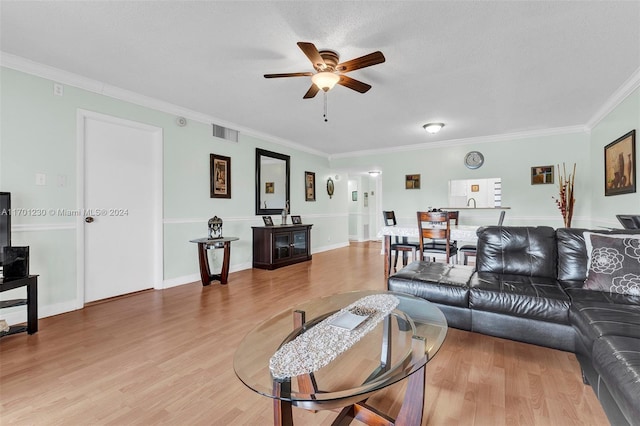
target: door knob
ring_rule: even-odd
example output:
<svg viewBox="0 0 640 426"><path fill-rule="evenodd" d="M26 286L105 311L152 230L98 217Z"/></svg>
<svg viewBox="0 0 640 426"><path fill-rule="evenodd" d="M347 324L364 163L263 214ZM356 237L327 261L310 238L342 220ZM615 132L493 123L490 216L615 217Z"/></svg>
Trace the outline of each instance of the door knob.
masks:
<svg viewBox="0 0 640 426"><path fill-rule="evenodd" d="M94 220L94 218L90 216L88 217L86 217L85 220L86 223L92 223Z"/></svg>

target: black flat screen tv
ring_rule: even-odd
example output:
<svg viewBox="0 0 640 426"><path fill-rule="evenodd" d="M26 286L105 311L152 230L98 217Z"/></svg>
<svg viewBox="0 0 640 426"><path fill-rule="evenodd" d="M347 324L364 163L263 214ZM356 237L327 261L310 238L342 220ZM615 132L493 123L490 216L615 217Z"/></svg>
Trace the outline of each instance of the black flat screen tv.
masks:
<svg viewBox="0 0 640 426"><path fill-rule="evenodd" d="M3 265L4 259L4 247L11 247L11 197L9 192L0 192L0 266Z"/></svg>

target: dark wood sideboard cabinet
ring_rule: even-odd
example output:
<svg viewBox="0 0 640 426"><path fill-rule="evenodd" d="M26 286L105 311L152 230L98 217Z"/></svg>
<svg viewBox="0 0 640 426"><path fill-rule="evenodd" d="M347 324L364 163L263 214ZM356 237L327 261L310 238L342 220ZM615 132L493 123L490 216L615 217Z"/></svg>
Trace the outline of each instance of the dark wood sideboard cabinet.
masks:
<svg viewBox="0 0 640 426"><path fill-rule="evenodd" d="M285 266L305 261L311 260L310 247L310 232L313 225L309 224L299 224L295 225L257 226L252 227L253 231L253 267L256 268L273 270Z"/></svg>

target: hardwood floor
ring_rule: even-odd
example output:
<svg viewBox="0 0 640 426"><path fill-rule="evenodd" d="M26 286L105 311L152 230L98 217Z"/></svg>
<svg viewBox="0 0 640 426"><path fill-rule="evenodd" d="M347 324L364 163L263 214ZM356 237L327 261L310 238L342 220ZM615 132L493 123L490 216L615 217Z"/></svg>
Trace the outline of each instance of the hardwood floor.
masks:
<svg viewBox="0 0 640 426"><path fill-rule="evenodd" d="M313 255L312 261L274 271L248 270L230 274L228 285L204 287L198 282L161 291L147 291L89 306L82 310L40 320L40 332L31 336L22 334L0 339L0 423L4 425L127 425L131 424L210 425L272 425L272 401L248 389L236 378L233 369L233 354L242 337L259 322L289 306L316 297L349 290L385 288L379 243L358 243L349 247ZM457 330L451 328L442 349L428 365L424 425L604 425L608 422L591 388L582 384L579 366L573 354ZM370 404L395 416L403 396L404 384L397 384L372 398ZM294 422L301 425L330 425L335 412L309 412L294 408Z"/></svg>

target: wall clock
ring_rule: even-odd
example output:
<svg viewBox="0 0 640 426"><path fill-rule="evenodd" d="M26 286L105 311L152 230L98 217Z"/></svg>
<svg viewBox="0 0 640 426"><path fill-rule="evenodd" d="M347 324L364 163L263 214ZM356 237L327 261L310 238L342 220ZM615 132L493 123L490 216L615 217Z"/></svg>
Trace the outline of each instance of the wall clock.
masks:
<svg viewBox="0 0 640 426"><path fill-rule="evenodd" d="M467 168L472 169L476 169L482 166L484 162L484 158L483 154L478 151L472 151L467 153L464 159L464 163Z"/></svg>
<svg viewBox="0 0 640 426"><path fill-rule="evenodd" d="M327 183L327 193L331 199L334 193L334 183L332 179L330 178L328 178Z"/></svg>

